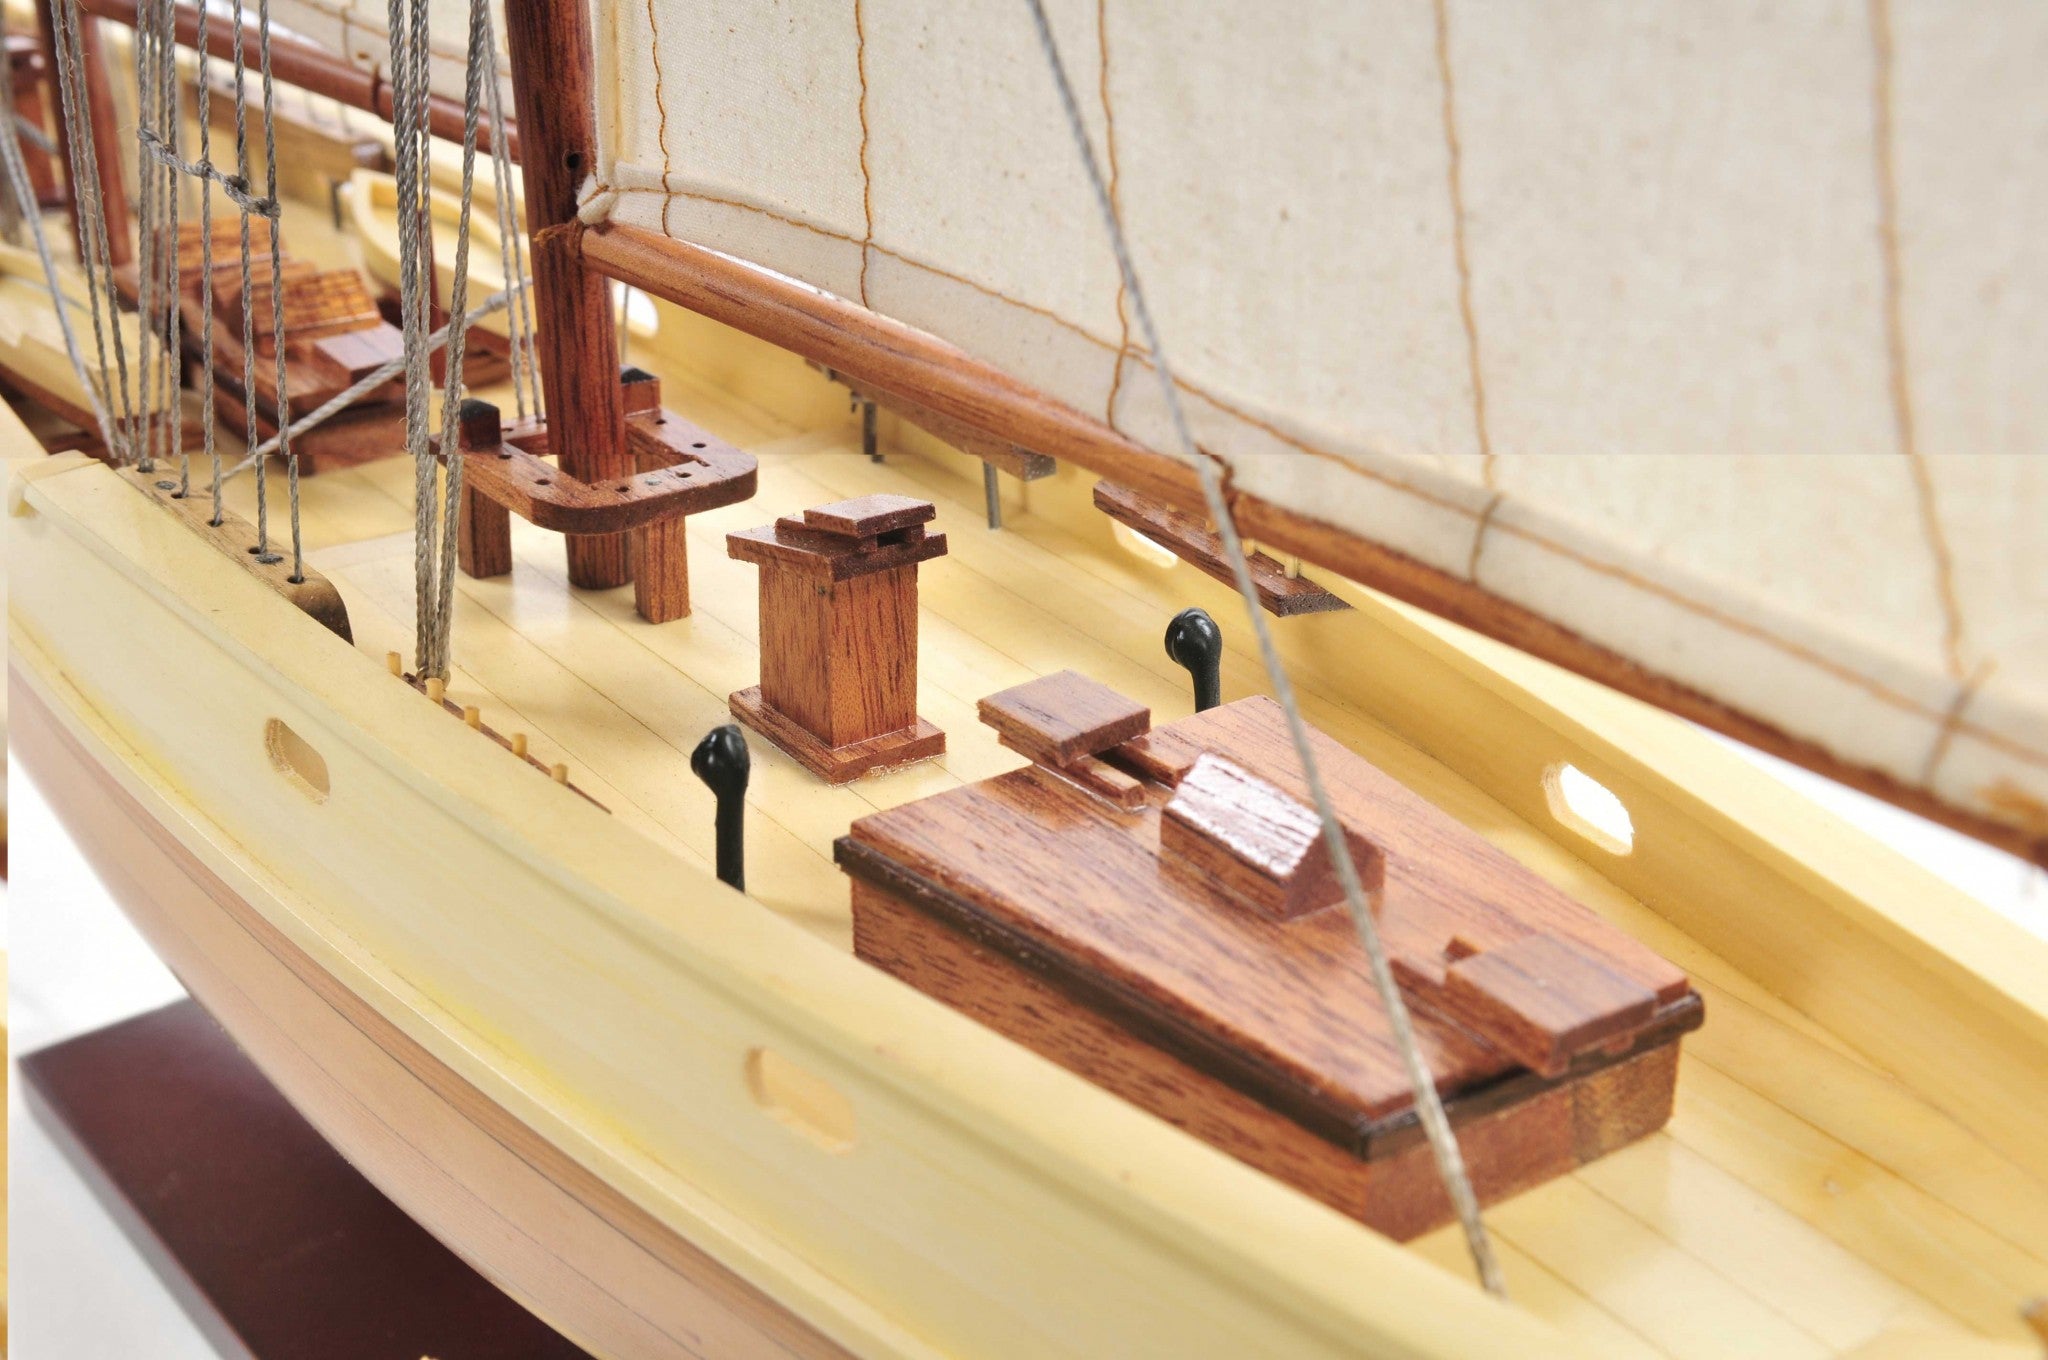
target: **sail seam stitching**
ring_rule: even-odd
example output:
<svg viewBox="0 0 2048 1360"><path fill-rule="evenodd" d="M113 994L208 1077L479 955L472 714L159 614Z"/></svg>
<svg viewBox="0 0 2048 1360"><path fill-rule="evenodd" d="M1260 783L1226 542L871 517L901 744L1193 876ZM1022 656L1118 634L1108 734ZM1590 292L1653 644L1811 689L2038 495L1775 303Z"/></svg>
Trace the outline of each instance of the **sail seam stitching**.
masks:
<svg viewBox="0 0 2048 1360"><path fill-rule="evenodd" d="M1962 716L1967 707L1996 668L1995 660L1987 660L1964 682L1946 711L1922 769L1919 781L1923 787L1931 788L1938 769L1945 758L1962 723Z"/></svg>
<svg viewBox="0 0 2048 1360"><path fill-rule="evenodd" d="M874 224L871 172L869 158L870 132L868 112L869 88L866 58L866 38L862 0L853 0L853 15L856 38L856 63L859 86L858 112L860 135L858 158L862 179L864 226L858 280L859 300L864 307L868 305L867 279L871 254L873 250Z"/></svg>
<svg viewBox="0 0 2048 1360"><path fill-rule="evenodd" d="M1954 577L1952 554L1939 518L1931 472L1918 445L1908 359L1899 241L1897 176L1894 150L1892 81L1894 53L1888 0L1869 0L1868 11L1873 50L1873 154L1878 206L1878 232L1883 278L1883 315L1890 394L1898 447L1909 464L1943 615L1944 660L1952 679L1963 680L1965 672L1962 656L1963 622Z"/></svg>
<svg viewBox="0 0 2048 1360"><path fill-rule="evenodd" d="M667 134L668 119L665 98L659 25L654 0L647 0L646 10L650 31L652 64L654 77L654 97L658 113L657 140L662 158L662 185L666 195L671 182L672 164ZM665 236L670 234L669 210L673 200L672 196L664 196L662 210L662 231Z"/></svg>
<svg viewBox="0 0 2048 1360"><path fill-rule="evenodd" d="M1446 176L1451 218L1451 243L1457 278L1458 309L1465 341L1472 392L1473 419L1485 486L1493 488L1495 471L1487 409L1479 333L1473 301L1462 174L1462 152L1452 68L1447 0L1435 0L1435 50L1440 79L1442 119L1447 156ZM1479 546L1475 539L1472 556L1475 568ZM1487 518L1482 518L1479 528L1483 534ZM1493 506L1489 506L1485 514L1489 519Z"/></svg>
<svg viewBox="0 0 2048 1360"><path fill-rule="evenodd" d="M1099 65L1099 94L1103 112L1109 196L1115 211L1121 216L1120 176L1114 115L1110 95L1107 0L1097 0L1097 30ZM1120 334L1105 413L1105 422L1117 430L1116 413L1126 359L1131 349L1130 324L1125 283L1119 273L1116 297L1116 305Z"/></svg>

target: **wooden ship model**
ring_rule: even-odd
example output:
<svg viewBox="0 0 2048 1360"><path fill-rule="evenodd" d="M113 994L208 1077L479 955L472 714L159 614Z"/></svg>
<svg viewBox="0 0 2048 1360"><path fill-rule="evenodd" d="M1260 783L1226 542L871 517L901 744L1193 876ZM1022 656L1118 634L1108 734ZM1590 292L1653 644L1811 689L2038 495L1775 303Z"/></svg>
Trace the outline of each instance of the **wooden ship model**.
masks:
<svg viewBox="0 0 2048 1360"><path fill-rule="evenodd" d="M2011 214L2005 134L2032 87L2009 28L2048 42L2042 16L1842 19L1371 5L1276 22L1258 5L1181 16L1130 6L617 7L539 0L388 31L384 6L275 0L235 17L166 0L50 0L48 64L70 96L72 181L96 174L82 57L131 27L141 162L159 186L137 233L139 279L180 257L162 214L182 175L225 195L227 171L179 151L181 61L246 59L232 93L255 119L273 75L390 120L398 422L300 487L301 439L236 478L232 421L198 451L166 409L130 429L103 419L109 458L53 457L16 470L8 522L13 745L149 941L291 1103L393 1202L594 1356L2036 1355L2048 1277L2048 944L1840 825L1672 711L2048 863L2048 757L2042 756L2040 405L2015 356L2042 356L2045 274L2031 256L1931 319L1903 279L1976 277L1957 204ZM473 257L432 206L431 136L518 168L530 280L505 272L492 324L539 369L468 367ZM198 386L230 343L318 372L323 322L283 307L279 325L182 327ZM239 216L295 230L276 176L233 184L230 291L263 282ZM613 283L662 299L659 333L621 349ZM1704 142L1655 112L1688 97L1733 101ZM182 309L144 303L136 350L175 354ZM1518 179L1516 151L1585 139L1597 152ZM81 274L118 322L116 273L85 231ZM1652 200L1699 181L1700 209L1673 243ZM108 410L120 379L78 342L78 384ZM1711 158L1751 136L1777 180ZM1809 52L1854 46L1861 86ZM1989 153L1944 160L1964 127Z"/></svg>

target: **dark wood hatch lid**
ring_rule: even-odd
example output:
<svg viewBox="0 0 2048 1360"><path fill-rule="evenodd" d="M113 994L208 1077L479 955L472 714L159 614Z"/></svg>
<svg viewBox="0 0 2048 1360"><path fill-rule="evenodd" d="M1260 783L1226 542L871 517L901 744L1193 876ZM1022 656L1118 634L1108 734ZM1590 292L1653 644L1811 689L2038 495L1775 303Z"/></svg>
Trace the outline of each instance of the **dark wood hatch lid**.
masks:
<svg viewBox="0 0 2048 1360"><path fill-rule="evenodd" d="M1235 702L1135 737L1083 742L1077 770L1063 770L1057 744L1004 738L1040 763L859 819L836 847L841 866L1031 971L1131 1032L1365 1157L1389 1151L1413 1134L1412 1095L1352 923L1330 881L1317 888L1315 851L1285 824L1307 797L1278 705L1262 697ZM1430 1069L1456 1118L1512 1101L1675 1037L1700 1022L1699 1000L1682 972L1348 749L1316 733L1319 764L1362 871L1382 885L1377 916ZM1267 819L1249 845L1203 846L1182 822L1198 763L1220 797L1242 776L1271 793ZM1097 777L1105 764L1143 788L1131 807L1105 796ZM1039 694L985 701L1008 720L1048 707ZM1055 692L1051 697L1099 713L1103 696ZM1058 711L1032 719L1062 731Z"/></svg>

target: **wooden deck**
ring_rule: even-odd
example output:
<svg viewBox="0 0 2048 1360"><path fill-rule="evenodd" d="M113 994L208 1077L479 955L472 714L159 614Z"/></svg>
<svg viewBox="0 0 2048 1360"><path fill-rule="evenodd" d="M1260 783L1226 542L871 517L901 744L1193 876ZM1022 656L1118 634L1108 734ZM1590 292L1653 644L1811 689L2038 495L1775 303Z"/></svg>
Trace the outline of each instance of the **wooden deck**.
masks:
<svg viewBox="0 0 2048 1360"><path fill-rule="evenodd" d="M1516 1303L1615 1354L1815 1356L1897 1346L1901 1355L1998 1337L1990 1353L2028 1355L2021 1304L2048 1290L2048 1189L2038 1167L2024 1168L1609 880L1550 828L1529 822L1364 716L1326 681L1331 657L1344 658L1343 614L1285 620L1310 720L1474 826L1689 971L1707 1002L1706 1028L1686 1039L1675 1117L1665 1132L1489 1211ZM924 569L920 711L948 732L948 754L933 763L831 789L756 739L748 832L750 894L837 946L849 945L848 883L831 862L831 843L856 816L1021 764L974 717L978 697L1055 669L1075 667L1173 717L1190 708L1185 676L1160 647L1165 620L1189 603L1206 605L1227 631L1226 698L1264 688L1231 596L1191 568L1162 569L1119 547L1103 522L1025 513L1031 499L1073 501L1075 489L1005 483L1010 525L998 533L983 527L979 487L956 466L896 451L878 465L863 457L851 422L805 430L643 353L635 358L664 372L667 404L760 456L760 493L754 501L690 519L693 617L656 627L634 616L631 590L570 591L558 540L515 520L512 577L459 583L451 700L479 705L489 726L528 733L541 761L566 760L575 783L658 844L707 869L713 858L709 796L688 771L688 752L706 730L727 720L726 696L757 681L755 570L725 557L723 536L804 506L883 490L932 498L953 553ZM360 650L412 654L411 466L395 459L307 480L303 495L311 560L343 590ZM1460 1238L1446 1229L1412 1247L1449 1271L1468 1273ZM245 476L231 494L246 512L254 490Z"/></svg>

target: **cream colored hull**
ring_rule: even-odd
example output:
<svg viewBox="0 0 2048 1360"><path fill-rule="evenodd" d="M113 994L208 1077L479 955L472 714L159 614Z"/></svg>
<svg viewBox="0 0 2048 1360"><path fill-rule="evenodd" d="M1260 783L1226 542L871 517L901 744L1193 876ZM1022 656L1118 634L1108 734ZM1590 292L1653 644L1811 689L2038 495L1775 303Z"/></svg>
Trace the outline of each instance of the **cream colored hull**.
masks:
<svg viewBox="0 0 2048 1360"><path fill-rule="evenodd" d="M573 1337L606 1356L734 1352L686 1334L787 1316L791 1348L814 1336L864 1355L1051 1356L1651 1354L2029 1353L2018 1307L2048 1283L2048 947L1827 819L1701 736L1631 703L1372 597L1284 633L1314 718L1689 969L1707 998L1707 1026L1687 1040L1676 1116L1666 1132L1492 1211L1515 1302L1480 1296L1445 1232L1400 1249L880 976L844 953L845 889L824 850L853 815L1011 762L971 720L972 699L1016 673L1078 665L1172 713L1186 701L1156 639L1170 604L1204 602L1243 641L1212 585L1121 556L1075 481L1040 484L1001 536L970 522L975 492L940 455L868 464L841 423L804 436L760 408L823 424L844 408L790 365L668 315L662 338L720 380L714 392L667 364L670 404L762 453L761 497L691 521L697 616L656 630L633 620L627 595L566 592L554 541L521 533L511 580L462 583L454 694L561 759L610 814L538 777L385 674L381 650L405 645L408 469L389 463L322 478L306 492L315 560L348 596L360 652L299 617L101 468L53 461L18 485L10 531L16 672L78 755L143 811L142 833L228 888L176 926L194 986L325 1133L408 1210ZM711 878L709 796L688 777L684 752L753 674L751 588L719 538L807 500L891 483L938 496L955 554L927 579L923 708L953 739L945 763L827 791L757 745L749 900ZM1566 760L1593 774L1630 807L1636 848L1620 857L1572 841L1547 808L1544 773ZM322 755L328 792L318 799L271 755L274 718ZM591 1203L601 1200L725 1284L683 1283ZM471 1153L477 1120L498 1124L526 1170ZM397 1093L444 1073L470 1098L406 1105ZM785 1063L830 1088L809 1099L766 1075ZM1226 688L1254 688L1253 662L1233 650ZM298 987L262 982L288 955Z"/></svg>

